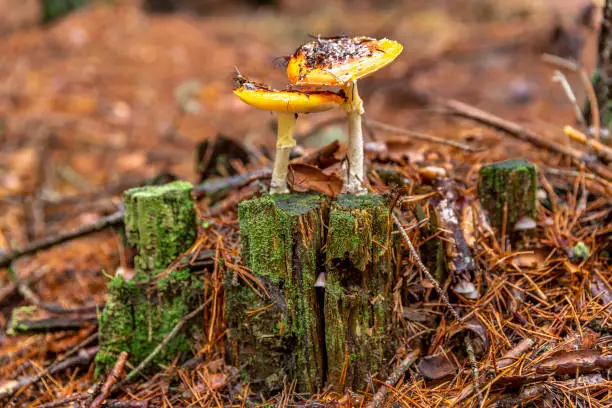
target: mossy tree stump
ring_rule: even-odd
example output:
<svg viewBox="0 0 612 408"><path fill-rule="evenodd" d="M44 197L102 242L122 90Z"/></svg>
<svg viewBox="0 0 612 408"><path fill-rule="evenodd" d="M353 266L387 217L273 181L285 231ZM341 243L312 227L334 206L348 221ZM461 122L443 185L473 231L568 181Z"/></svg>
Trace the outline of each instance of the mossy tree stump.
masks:
<svg viewBox="0 0 612 408"><path fill-rule="evenodd" d="M374 195L355 196L342 195L330 207L325 255L327 275L324 306L325 338L327 361L327 382L334 385L364 388L373 374L383 369L387 360L395 350L393 336L391 332L393 255L393 247L391 239L391 221L389 211L381 197Z"/></svg>
<svg viewBox="0 0 612 408"><path fill-rule="evenodd" d="M501 230L505 219L507 232L511 232L514 226L522 217L527 216L535 219L536 213L537 170L535 165L521 159L498 162L482 166L479 172L478 185L478 195L482 206L487 212L489 220L494 228Z"/></svg>
<svg viewBox="0 0 612 408"><path fill-rule="evenodd" d="M191 274L187 268L180 268L161 275L176 258L190 247L196 236L195 220L196 216L191 195L192 185L186 182L174 182L163 186L153 186L130 189L124 194L125 216L125 231L128 243L137 249L138 253L135 259L135 272L133 280L127 280L122 276L115 276L109 284L107 303L99 318L100 350L95 359L99 369L112 367L119 353L126 350L129 354L130 362L135 365L143 361L183 317L201 304L202 282ZM190 339L196 334L198 323L192 323L189 328L171 339L150 365L167 364L181 354L186 357L194 346Z"/></svg>
<svg viewBox="0 0 612 408"><path fill-rule="evenodd" d="M242 369L243 378L257 388L282 389L284 376L297 379L299 389L314 392L323 382L323 341L315 286L318 258L322 244L322 221L326 202L318 195L298 195L282 194L269 195L243 202L239 206L239 215L243 258L258 281L248 283L230 276L226 285L226 321L230 330L228 352L229 362Z"/></svg>
<svg viewBox="0 0 612 408"><path fill-rule="evenodd" d="M392 246L390 242L390 222L388 209L380 197L371 195L357 197L341 196L330 205L322 196L305 194L268 195L241 203L239 213L243 259L252 272L253 280L249 283L230 274L226 281L226 320L229 330L228 361L242 369L243 378L255 388L272 390L282 388L284 375L290 380L297 379L297 390L313 392L327 383L340 386L364 386L371 375L381 369L394 350L394 343L389 334L391 319ZM322 272L327 274L325 288L315 288L315 282Z"/></svg>

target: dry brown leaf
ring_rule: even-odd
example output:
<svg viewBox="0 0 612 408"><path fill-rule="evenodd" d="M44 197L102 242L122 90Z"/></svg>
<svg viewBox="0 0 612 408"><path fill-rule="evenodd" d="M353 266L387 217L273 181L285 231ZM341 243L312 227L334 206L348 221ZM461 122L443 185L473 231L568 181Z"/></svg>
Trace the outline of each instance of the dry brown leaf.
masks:
<svg viewBox="0 0 612 408"><path fill-rule="evenodd" d="M449 352L443 352L432 355L428 355L421 358L417 366L420 372L425 378L433 380L443 378L454 373L458 368L452 355L452 352L448 351Z"/></svg>
<svg viewBox="0 0 612 408"><path fill-rule="evenodd" d="M333 197L341 193L343 182L336 174L326 174L320 169L310 165L298 163L293 164L290 164L290 169L289 180L292 186L293 190L300 192L304 192L313 190L327 195Z"/></svg>

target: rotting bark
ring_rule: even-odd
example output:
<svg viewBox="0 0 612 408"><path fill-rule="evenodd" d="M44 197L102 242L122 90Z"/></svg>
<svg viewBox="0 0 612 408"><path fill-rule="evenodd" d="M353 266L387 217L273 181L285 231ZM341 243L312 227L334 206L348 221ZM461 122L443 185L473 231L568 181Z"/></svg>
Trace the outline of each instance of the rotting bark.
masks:
<svg viewBox="0 0 612 408"><path fill-rule="evenodd" d="M535 219L536 211L537 171L535 165L521 159L498 162L482 166L479 173L478 184L478 195L482 206L487 212L491 224L499 231L506 225L506 232L511 232L518 221L525 216Z"/></svg>
<svg viewBox="0 0 612 408"><path fill-rule="evenodd" d="M304 194L278 194L265 196L242 202L239 206L239 216L243 259L267 294L255 284L251 284L261 292L257 294L245 281L229 275L226 281L226 320L229 330L228 361L240 368L243 380L248 380L254 388L282 389L284 376L298 380L297 389L314 392L324 383L324 347L319 307L315 287L318 263L323 241L323 218L326 211L326 202L320 195Z"/></svg>
<svg viewBox="0 0 612 408"><path fill-rule="evenodd" d="M322 196L310 194L269 195L243 202L239 205L239 213L243 259L257 281L249 282L230 273L226 279L226 321L229 329L228 362L240 368L244 380L248 380L253 388L271 390L283 388L283 376L297 380L297 391L315 392L326 384L342 387L365 387L375 373L381 374L395 350L395 342L390 332L391 318L393 255L389 210L381 197L374 195L355 196L342 195L329 205ZM324 287L314 283L325 274Z"/></svg>
<svg viewBox="0 0 612 408"><path fill-rule="evenodd" d="M129 190L124 194L126 236L129 244L137 248L138 252L135 261L135 275L133 280L126 280L121 276L113 277L109 284L108 302L99 318L100 330L100 351L95 359L99 370L112 367L121 351L129 352L131 364L138 364L146 358L182 318L201 304L202 281L190 273L187 268L174 270L162 277L158 277L180 254L187 250L194 241L196 233L195 222L196 218L191 194L192 186L185 182L175 182L162 186L141 187ZM183 332L173 338L155 358L154 363L168 363L177 356L188 354L194 346L189 340L189 333ZM197 330L196 323L188 329Z"/></svg>

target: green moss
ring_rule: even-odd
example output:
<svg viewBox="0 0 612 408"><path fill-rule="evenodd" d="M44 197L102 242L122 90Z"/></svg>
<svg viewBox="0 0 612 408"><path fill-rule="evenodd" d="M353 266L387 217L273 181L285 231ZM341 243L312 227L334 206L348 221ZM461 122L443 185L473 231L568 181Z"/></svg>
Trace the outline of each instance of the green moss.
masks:
<svg viewBox="0 0 612 408"><path fill-rule="evenodd" d="M389 211L381 197L373 194L360 196L345 195L338 196L337 201L332 204L329 217L329 225L326 246L326 261L328 265L343 260L348 260L358 271L364 271L367 265L372 262L376 262L381 255L389 251Z"/></svg>
<svg viewBox="0 0 612 408"><path fill-rule="evenodd" d="M96 357L97 366L102 370L111 367L120 352L127 351L133 364L138 363L145 359L174 327L179 323L181 319L200 304L201 282L186 271L172 271L162 284L158 286L158 291L152 298L147 299L145 287L119 277L113 278L109 284L108 302L100 317L101 350ZM188 339L188 330L174 336L152 362L150 367L154 368L157 364L166 364L177 356L185 358L192 348Z"/></svg>
<svg viewBox="0 0 612 408"><path fill-rule="evenodd" d="M504 217L504 208L507 204L507 223L509 232L522 216L536 217L536 211L537 170L535 165L521 159L500 162L482 166L479 172L478 187L478 195L482 205L487 211L490 221L494 227L501 228Z"/></svg>
<svg viewBox="0 0 612 408"><path fill-rule="evenodd" d="M574 245L571 252L572 258L575 258L579 260L586 260L590 255L590 250L588 246L582 241L579 241L578 243Z"/></svg>
<svg viewBox="0 0 612 408"><path fill-rule="evenodd" d="M124 198L126 210L125 222L127 241L139 250L135 263L135 279L127 281L120 276L110 279L107 304L99 317L100 351L96 357L97 372L110 368L121 351L128 351L132 365L140 363L162 342L164 338L180 321L183 317L201 304L202 281L184 268L168 272L163 278L155 279L181 254L189 248L195 237L195 212L191 195L191 184L183 182L176 182L163 186L152 186L133 189L126 192ZM194 337L192 332L201 331L202 322L194 319L183 331L172 338L148 366L154 370L157 364L167 364L177 357L184 358L190 354Z"/></svg>
<svg viewBox="0 0 612 408"><path fill-rule="evenodd" d="M126 236L129 244L139 248L139 255L135 258L136 272L135 281L141 281L152 279L151 273L158 273L162 271L192 243L195 237L195 213L191 196L192 185L187 182L177 181L163 186L148 186L135 188L127 191L124 195Z"/></svg>
<svg viewBox="0 0 612 408"><path fill-rule="evenodd" d="M345 358L348 352L349 364L345 385L349 386L362 387L368 380L369 373L379 369L393 351L394 339L388 335L391 318L391 283L393 242L390 237L390 212L381 197L375 195L355 196L342 195L332 204L330 209L326 247L326 266L328 273L325 290L325 317L326 327L325 336L328 361L328 381L332 384L339 382Z"/></svg>

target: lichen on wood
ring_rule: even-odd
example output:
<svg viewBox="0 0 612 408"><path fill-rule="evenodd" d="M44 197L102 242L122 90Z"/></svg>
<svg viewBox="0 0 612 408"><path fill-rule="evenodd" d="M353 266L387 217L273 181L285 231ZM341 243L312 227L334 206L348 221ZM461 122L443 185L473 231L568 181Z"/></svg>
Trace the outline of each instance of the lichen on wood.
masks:
<svg viewBox="0 0 612 408"><path fill-rule="evenodd" d="M284 376L298 381L298 389L313 392L322 385L324 373L322 329L315 288L318 260L322 245L323 220L326 204L322 196L309 194L279 194L264 196L243 202L239 206L239 214L243 260L247 264L258 284L251 283L260 293L255 292L245 281L229 275L226 280L226 320L229 330L228 353L229 361L242 369L243 378L257 388L282 389Z"/></svg>
<svg viewBox="0 0 612 408"><path fill-rule="evenodd" d="M522 159L498 162L482 166L479 172L478 185L478 194L481 204L486 211L492 226L500 230L505 220L508 232L512 231L515 224L524 216L536 218L536 205L537 173L536 166Z"/></svg>
<svg viewBox="0 0 612 408"><path fill-rule="evenodd" d="M202 283L200 279L192 275L188 269L173 270L163 276L160 275L177 257L190 247L195 238L195 212L191 195L192 185L186 182L174 182L166 185L142 187L129 190L124 194L126 236L128 243L137 249L134 279L128 280L119 275L112 278L108 286L108 302L99 317L100 331L100 351L96 357L98 369L110 368L121 351L128 351L131 364L137 364L145 359L182 318L201 303ZM178 356L187 356L194 346L190 330L196 332L198 323L193 323L188 330L174 337L155 358L152 363L167 364Z"/></svg>
<svg viewBox="0 0 612 408"><path fill-rule="evenodd" d="M364 387L372 374L384 370L385 364L394 353L394 341L391 331L392 262L393 250L389 209L378 195L365 195L361 196L341 195L330 207L326 248L326 262L327 276L324 307L325 325L325 341L327 357L327 383L339 386Z"/></svg>

